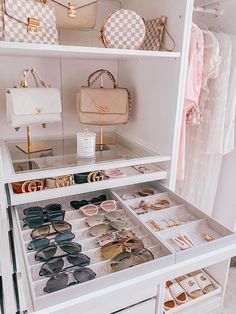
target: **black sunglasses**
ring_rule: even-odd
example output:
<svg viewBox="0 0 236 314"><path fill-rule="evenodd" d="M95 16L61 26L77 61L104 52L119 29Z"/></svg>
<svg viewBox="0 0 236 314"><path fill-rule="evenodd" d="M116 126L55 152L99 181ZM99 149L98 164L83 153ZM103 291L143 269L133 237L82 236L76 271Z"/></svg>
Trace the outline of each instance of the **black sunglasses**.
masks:
<svg viewBox="0 0 236 314"><path fill-rule="evenodd" d="M63 222L58 222L49 224L38 228L33 229L30 235L32 239L44 238L48 236L49 235L57 233L63 233L66 231L70 231L72 228L71 224L67 223L69 222L61 221Z"/></svg>
<svg viewBox="0 0 236 314"><path fill-rule="evenodd" d="M51 244L60 244L60 243L72 241L75 237L75 235L70 231L65 231L65 232L57 234L55 238L54 239L50 239L46 238L47 237L35 239L30 242L28 246L28 250L32 250L36 251L40 250L45 247L47 247ZM55 243L52 243L53 242Z"/></svg>
<svg viewBox="0 0 236 314"><path fill-rule="evenodd" d="M84 267L89 265L90 263L90 259L87 255L80 253L78 253L73 255L69 254L63 256L57 257L52 258L42 265L39 274L40 276L51 277L57 276L63 269L65 264L64 261L64 257L71 265L75 266Z"/></svg>
<svg viewBox="0 0 236 314"><path fill-rule="evenodd" d="M68 269L66 273L60 274L56 276L51 278L47 281L46 286L44 289L44 292L49 293L50 293L63 289L67 288L69 286L80 283L95 279L96 275L90 268L80 268L78 269L69 271ZM73 273L73 276L75 280L74 282L69 283L69 273Z"/></svg>
<svg viewBox="0 0 236 314"><path fill-rule="evenodd" d="M35 256L35 260L37 261L44 262L54 257L58 250L58 248L59 248L67 254L76 255L81 252L81 245L75 242L63 242L57 245L56 244L50 245L47 247L45 247L40 250L36 252Z"/></svg>
<svg viewBox="0 0 236 314"><path fill-rule="evenodd" d="M88 201L88 200L75 201L71 201L70 203L71 207L75 209L79 209L84 206L90 204L99 204L106 200L107 200L107 198L105 194L101 195L99 197L95 197Z"/></svg>
<svg viewBox="0 0 236 314"><path fill-rule="evenodd" d="M24 211L26 218L23 218L23 222L30 228L37 228L41 227L44 223L53 222L59 222L63 221L65 216L65 212L60 204L49 204L43 208L38 206L27 208Z"/></svg>

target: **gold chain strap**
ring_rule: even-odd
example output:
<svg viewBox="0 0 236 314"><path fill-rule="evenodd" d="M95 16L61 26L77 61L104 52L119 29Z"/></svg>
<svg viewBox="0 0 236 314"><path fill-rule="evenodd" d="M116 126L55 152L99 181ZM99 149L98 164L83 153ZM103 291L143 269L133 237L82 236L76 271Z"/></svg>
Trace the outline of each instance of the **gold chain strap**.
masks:
<svg viewBox="0 0 236 314"><path fill-rule="evenodd" d="M68 4L69 5L65 5L55 0L51 0L55 3L67 9L70 9L71 5L69 1ZM80 6L73 8L76 10L89 6L97 2L97 0L92 2L91 3ZM48 4L48 0L40 0L40 2L44 4Z"/></svg>
<svg viewBox="0 0 236 314"><path fill-rule="evenodd" d="M101 69L94 72L89 76L88 81L88 87L90 87L94 85L102 76L104 74L105 74L110 78L113 83L114 88L117 88L117 84L115 79L112 73L107 70L103 69ZM131 92L127 89L128 94L129 110L129 117L132 109L132 101ZM95 76L95 77L92 81L93 76Z"/></svg>
<svg viewBox="0 0 236 314"><path fill-rule="evenodd" d="M98 70L91 74L88 79L88 87L90 87L95 84L96 81L102 77L102 75L106 74L111 80L113 83L113 87L116 88L117 86L116 80L115 79L111 72L108 72L110 71L103 69L99 69L101 70ZM92 80L94 81L91 81L94 75L95 76L96 74L99 74Z"/></svg>
<svg viewBox="0 0 236 314"><path fill-rule="evenodd" d="M45 88L50 87L45 84L45 83L40 77L36 71L35 69L24 69L22 73L22 77L20 81L19 88L24 88L28 87L28 84L27 79L30 73L31 73L34 79L35 83L37 87L41 87L40 86Z"/></svg>

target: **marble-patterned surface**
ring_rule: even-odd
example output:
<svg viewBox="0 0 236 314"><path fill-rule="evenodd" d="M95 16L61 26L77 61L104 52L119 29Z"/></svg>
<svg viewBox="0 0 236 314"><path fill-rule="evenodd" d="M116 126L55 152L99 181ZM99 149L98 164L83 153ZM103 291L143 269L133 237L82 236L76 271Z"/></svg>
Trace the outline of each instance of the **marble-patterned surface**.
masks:
<svg viewBox="0 0 236 314"><path fill-rule="evenodd" d="M230 270L229 278L228 282L226 295L224 305L224 309L222 310L211 312L208 314L236 314L236 267L231 267Z"/></svg>

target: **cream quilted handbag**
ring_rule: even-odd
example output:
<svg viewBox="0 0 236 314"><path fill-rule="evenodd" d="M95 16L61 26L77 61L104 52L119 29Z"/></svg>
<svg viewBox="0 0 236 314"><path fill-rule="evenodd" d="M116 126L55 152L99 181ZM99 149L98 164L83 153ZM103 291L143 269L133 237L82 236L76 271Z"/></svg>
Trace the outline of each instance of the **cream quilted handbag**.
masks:
<svg viewBox="0 0 236 314"><path fill-rule="evenodd" d="M71 28L83 30L88 30L94 28L96 23L97 0L71 0L73 1L67 0L41 0L41 2L47 4L55 9L57 25L58 27L67 28Z"/></svg>
<svg viewBox="0 0 236 314"><path fill-rule="evenodd" d="M54 9L35 0L0 0L0 40L10 42L26 42L33 43L54 44L58 44L58 35L56 27L56 20L54 12Z"/></svg>
<svg viewBox="0 0 236 314"><path fill-rule="evenodd" d="M88 80L88 86L83 86L81 89L80 94L77 95L77 99L78 103L77 106L79 109L79 118L81 123L91 125L117 125L124 124L128 122L131 108L131 101L129 91L125 88L118 88L113 75L107 70L101 69L91 74ZM92 88L93 84L104 74L105 74L110 78L113 83L113 88Z"/></svg>
<svg viewBox="0 0 236 314"><path fill-rule="evenodd" d="M6 102L7 122L14 128L36 124L42 124L61 121L61 114L62 110L61 99L60 91L56 88L49 88L44 84L42 80L36 80L38 88L28 88L26 81L27 75L30 73L29 69L24 71L23 79L21 82L20 88L11 88L7 90L6 95ZM30 71L34 76L36 78L37 73L33 70Z"/></svg>

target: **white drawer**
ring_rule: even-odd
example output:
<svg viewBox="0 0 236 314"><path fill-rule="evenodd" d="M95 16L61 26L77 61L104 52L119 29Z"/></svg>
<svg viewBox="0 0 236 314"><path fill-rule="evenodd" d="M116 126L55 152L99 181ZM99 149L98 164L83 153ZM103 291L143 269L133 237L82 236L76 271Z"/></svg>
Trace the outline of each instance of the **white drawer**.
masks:
<svg viewBox="0 0 236 314"><path fill-rule="evenodd" d="M137 304L135 305L120 311L111 314L145 314L155 314L156 312L156 300L154 297L153 299L145 301L139 304Z"/></svg>
<svg viewBox="0 0 236 314"><path fill-rule="evenodd" d="M171 272L181 271L183 275L187 264L178 266L181 261L190 261L188 267L194 266L194 259L202 256L204 262L212 260L215 253L226 259L235 253L232 249L232 244L236 242L236 236L223 226L186 202L157 182L153 182L121 188L111 191L103 191L87 194L82 194L76 197L68 197L54 200L61 203L66 212L65 220L69 221L72 225L72 231L76 236L74 240L80 242L85 249L84 253L91 257L91 267L98 275L95 280L81 284L75 285L51 294L42 293L47 279L37 276L41 265L34 262L34 255L26 250L29 239L30 230L23 230L21 221L23 209L35 205L44 206L54 201L46 201L16 206L14 212L14 222L16 243L24 261L20 266L26 269L26 280L29 285L28 293L31 297L34 311L41 310L45 313L66 314L64 313L76 314L82 309L87 314L108 314L157 296L159 292L159 285L163 285L165 281L171 276ZM89 199L104 193L110 198L116 199L125 212L128 218L132 223L138 236L143 237L146 247L155 251L156 260L116 273L110 273L109 262L99 261L98 257L100 248L85 244L92 239L87 239L87 233L83 215L77 211L72 211L69 205L69 200L76 199ZM136 191L141 186L150 187L154 189L158 197L170 198L171 207L149 214L154 215L170 215L189 211L197 220L174 228L170 228L159 233L154 231L146 224L145 215L139 216L132 210L129 203L121 199L121 193L129 191ZM194 248L181 252L177 250L169 240L171 234L186 229L197 244ZM203 229L197 225L200 224L215 236L214 241L204 243L196 234ZM143 309L144 304L137 304L137 311L148 314L150 313ZM134 313L131 307L123 313ZM151 300L151 304L156 301Z"/></svg>

